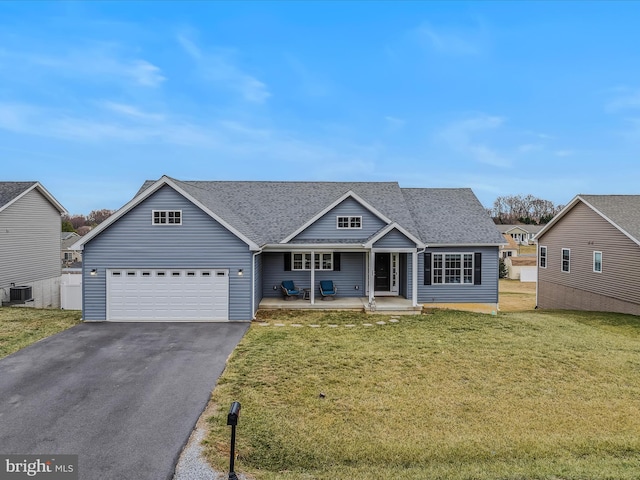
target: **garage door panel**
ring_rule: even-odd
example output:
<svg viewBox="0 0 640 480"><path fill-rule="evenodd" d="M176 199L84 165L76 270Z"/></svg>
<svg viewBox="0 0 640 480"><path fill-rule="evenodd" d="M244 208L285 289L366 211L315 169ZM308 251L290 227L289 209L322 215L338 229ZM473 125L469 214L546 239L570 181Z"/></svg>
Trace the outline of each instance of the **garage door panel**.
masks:
<svg viewBox="0 0 640 480"><path fill-rule="evenodd" d="M115 269L107 271L107 301L108 321L155 321L159 320L184 321L228 320L229 286L228 270L160 269L129 270Z"/></svg>

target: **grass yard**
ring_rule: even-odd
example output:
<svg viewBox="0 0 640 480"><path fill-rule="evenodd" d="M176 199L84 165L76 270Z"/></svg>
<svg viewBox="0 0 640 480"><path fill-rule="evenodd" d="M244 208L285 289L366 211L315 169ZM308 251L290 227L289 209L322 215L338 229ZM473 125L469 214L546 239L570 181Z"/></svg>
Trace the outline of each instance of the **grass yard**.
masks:
<svg viewBox="0 0 640 480"><path fill-rule="evenodd" d="M499 279L499 306L501 312L511 312L533 310L536 305L536 282L520 282L519 280Z"/></svg>
<svg viewBox="0 0 640 480"><path fill-rule="evenodd" d="M640 470L640 318L622 315L542 311L503 313L496 316L450 311L438 311L429 315L400 317L399 323L388 323L389 317L345 312L274 312L263 318L270 326L254 323L230 360L210 403L209 433L204 445L209 461L221 472L228 468L229 429L225 416L232 401L241 401L236 470L257 479L479 479L638 479Z"/></svg>
<svg viewBox="0 0 640 480"><path fill-rule="evenodd" d="M81 311L42 309L1 307L0 312L0 358L4 357L37 341L59 332L81 322Z"/></svg>

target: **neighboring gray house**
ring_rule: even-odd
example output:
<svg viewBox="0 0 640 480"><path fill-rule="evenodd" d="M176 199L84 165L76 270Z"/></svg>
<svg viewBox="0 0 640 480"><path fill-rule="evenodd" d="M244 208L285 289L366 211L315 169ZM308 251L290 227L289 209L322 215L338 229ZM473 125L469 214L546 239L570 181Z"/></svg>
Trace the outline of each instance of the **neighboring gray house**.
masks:
<svg viewBox="0 0 640 480"><path fill-rule="evenodd" d="M434 306L481 305L496 311L498 299L498 246L505 242L470 189L400 188L396 182L230 182L180 181L165 176L156 182L146 182L135 197L101 225L78 241L74 248L83 247L83 305L85 321L116 320L251 320L263 299L281 296L280 285L283 280L292 280L301 288L310 288L310 307L320 299L319 282L324 279L333 280L338 289L338 297L364 297L371 302L382 295L408 298L413 306L428 304Z"/></svg>
<svg viewBox="0 0 640 480"><path fill-rule="evenodd" d="M60 278L61 274L60 245L61 215L67 211L39 182L0 182L0 298L1 302L33 300L27 304L37 307L60 307Z"/></svg>
<svg viewBox="0 0 640 480"><path fill-rule="evenodd" d="M640 205L640 195L577 195L538 235L538 278L537 305L541 308L602 311L609 311L640 315Z"/></svg>

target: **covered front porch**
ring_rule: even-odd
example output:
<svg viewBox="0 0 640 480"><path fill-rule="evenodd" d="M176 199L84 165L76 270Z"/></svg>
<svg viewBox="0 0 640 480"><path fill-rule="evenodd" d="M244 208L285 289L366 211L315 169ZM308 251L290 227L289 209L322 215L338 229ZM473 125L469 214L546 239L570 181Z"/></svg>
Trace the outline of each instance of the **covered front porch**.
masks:
<svg viewBox="0 0 640 480"><path fill-rule="evenodd" d="M332 300L322 300L316 301L312 304L310 300L299 299L293 300L286 300L282 298L263 298L259 305L259 310L342 310L363 311L368 313L391 314L420 314L422 311L422 305L414 305L412 300L396 296L388 296L384 297L376 297L371 304L368 297L337 297Z"/></svg>

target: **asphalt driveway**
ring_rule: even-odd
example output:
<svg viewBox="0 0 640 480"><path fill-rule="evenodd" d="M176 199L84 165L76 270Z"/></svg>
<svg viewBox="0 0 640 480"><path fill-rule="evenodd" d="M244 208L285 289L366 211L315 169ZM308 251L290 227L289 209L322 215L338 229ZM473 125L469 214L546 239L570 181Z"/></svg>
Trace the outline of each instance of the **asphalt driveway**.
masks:
<svg viewBox="0 0 640 480"><path fill-rule="evenodd" d="M171 478L179 455L207 402L228 357L248 328L247 323L85 323L43 340L0 360L0 454L79 454L79 479L84 480L112 479L159 480Z"/></svg>

